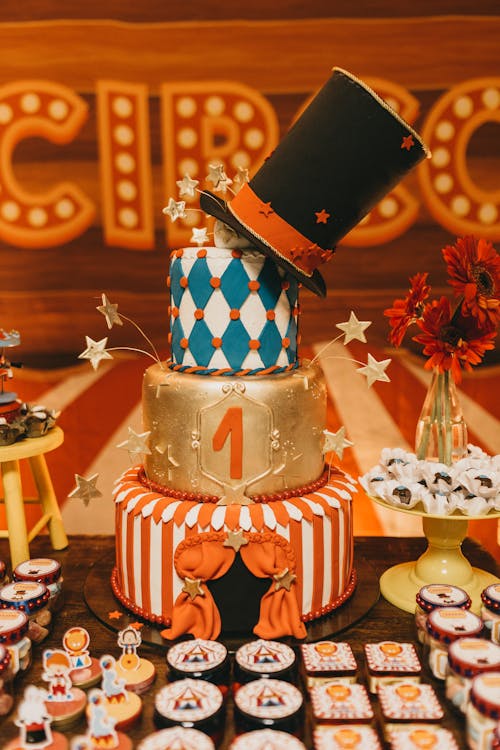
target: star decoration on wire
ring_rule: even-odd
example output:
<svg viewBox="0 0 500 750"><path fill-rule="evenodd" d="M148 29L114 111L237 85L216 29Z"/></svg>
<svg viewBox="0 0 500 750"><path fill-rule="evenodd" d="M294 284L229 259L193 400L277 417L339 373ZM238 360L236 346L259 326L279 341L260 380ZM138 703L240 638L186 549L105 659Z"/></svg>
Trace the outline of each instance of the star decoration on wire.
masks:
<svg viewBox="0 0 500 750"><path fill-rule="evenodd" d="M324 441L323 454L334 452L342 460L344 449L353 446L353 442L349 440L345 437L345 427L341 426L338 431L334 433L327 430L322 431L325 439Z"/></svg>
<svg viewBox="0 0 500 750"><path fill-rule="evenodd" d="M225 172L223 164L209 164L209 173L206 179L212 183L214 187L213 188L215 192L220 192L225 193L227 189L232 183L232 181Z"/></svg>
<svg viewBox="0 0 500 750"><path fill-rule="evenodd" d="M191 197L195 197L195 189L198 185L200 181L192 179L187 172L181 181L176 181L176 185L178 186L179 190L179 194L181 197L185 195Z"/></svg>
<svg viewBox="0 0 500 750"><path fill-rule="evenodd" d="M321 223L326 224L331 215L324 209L320 210L322 211L316 212L315 211L316 219L316 223L319 224Z"/></svg>
<svg viewBox="0 0 500 750"><path fill-rule="evenodd" d="M169 216L174 223L178 218L185 218L186 214L185 209L185 201L176 201L171 197L168 202L167 206L162 209L162 213Z"/></svg>
<svg viewBox="0 0 500 750"><path fill-rule="evenodd" d="M97 310L104 315L108 328L111 329L115 323L116 324L122 326L123 322L120 316L117 311L118 307L118 304L112 304L107 297L105 293L102 293L102 305L96 307Z"/></svg>
<svg viewBox="0 0 500 750"><path fill-rule="evenodd" d="M96 487L97 480L99 475L96 473L87 479L80 475L75 474L76 487L68 494L68 498L71 499L77 498L83 500L85 507L88 507L90 500L98 497L102 497L102 493Z"/></svg>
<svg viewBox="0 0 500 750"><path fill-rule="evenodd" d="M238 166L236 174L233 179L233 183L236 189L237 190L241 189L246 182L247 184L250 180L249 175L249 170L240 166Z"/></svg>
<svg viewBox="0 0 500 750"><path fill-rule="evenodd" d="M209 243L208 231L206 227L200 228L192 228L192 233L190 241L200 247Z"/></svg>
<svg viewBox="0 0 500 750"><path fill-rule="evenodd" d="M233 548L235 552L238 552L242 546L248 545L248 540L243 536L243 532L241 529L235 532L231 530L227 532L227 539L224 540L223 545L225 547L229 547Z"/></svg>
<svg viewBox="0 0 500 750"><path fill-rule="evenodd" d="M359 321L352 310L348 321L336 325L336 327L345 332L344 345L355 339L365 343L367 342L364 332L372 323L372 321Z"/></svg>
<svg viewBox="0 0 500 750"><path fill-rule="evenodd" d="M132 427L128 427L128 439L117 445L118 448L124 448L132 455L151 455L151 451L147 445L147 441L151 433L149 431L138 434Z"/></svg>
<svg viewBox="0 0 500 750"><path fill-rule="evenodd" d="M184 585L182 588L183 592L189 595L190 599L193 600L198 596L205 596L204 592L201 586L202 579L199 578L195 579L191 579L187 577L184 580Z"/></svg>
<svg viewBox="0 0 500 750"><path fill-rule="evenodd" d="M368 356L368 360L366 365L356 370L358 372L364 375L367 379L368 387L371 387L375 381L390 382L390 378L385 372L392 359L377 361L369 352Z"/></svg>
<svg viewBox="0 0 500 750"><path fill-rule="evenodd" d="M296 576L287 568L286 568L281 572L272 576L276 582L275 587L276 592L282 588L283 588L289 591L293 582L296 580Z"/></svg>
<svg viewBox="0 0 500 750"><path fill-rule="evenodd" d="M97 370L100 362L105 359L113 359L112 355L106 350L107 340L108 342L107 336L99 341L95 341L86 335L86 340L87 348L77 357L81 359L86 359L90 361L94 370Z"/></svg>

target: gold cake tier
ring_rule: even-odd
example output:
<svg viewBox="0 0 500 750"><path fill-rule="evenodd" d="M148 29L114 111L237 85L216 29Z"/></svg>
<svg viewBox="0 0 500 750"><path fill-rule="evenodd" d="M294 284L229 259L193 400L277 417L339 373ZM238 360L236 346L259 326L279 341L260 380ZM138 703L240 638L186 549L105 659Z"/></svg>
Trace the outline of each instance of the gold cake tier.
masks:
<svg viewBox="0 0 500 750"><path fill-rule="evenodd" d="M304 486L318 478L324 467L324 433L326 414L326 388L321 369L315 365L305 365L289 373L259 377L244 377L204 376L173 372L165 366L153 365L145 372L143 388L143 410L144 430L152 432L149 439L150 455L146 456L145 469L150 480L179 491L217 495L228 503L243 502L250 496L275 493Z"/></svg>

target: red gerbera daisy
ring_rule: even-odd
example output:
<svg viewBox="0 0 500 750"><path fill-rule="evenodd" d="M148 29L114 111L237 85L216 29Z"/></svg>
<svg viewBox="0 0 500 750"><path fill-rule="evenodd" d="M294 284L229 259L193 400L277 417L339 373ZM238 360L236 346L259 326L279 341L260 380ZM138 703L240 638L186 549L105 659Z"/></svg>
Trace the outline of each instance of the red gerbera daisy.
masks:
<svg viewBox="0 0 500 750"><path fill-rule="evenodd" d="M425 306L422 317L416 321L422 332L413 338L424 345L423 353L430 357L424 365L426 370L436 368L440 373L450 369L455 382L459 383L462 378L461 368L471 372L473 366L481 361L485 351L493 349L496 332L490 325L480 327L477 320L471 316L465 316L458 314L452 315L450 301L445 297L441 297L439 301L435 300Z"/></svg>
<svg viewBox="0 0 500 750"><path fill-rule="evenodd" d="M462 238L458 238L455 245L445 247L442 252L446 263L450 286L454 288L456 296L463 296L462 310L464 314L472 315L477 318L480 324L496 325L500 318L500 257L490 242L481 238L477 242L474 237L468 236Z"/></svg>
<svg viewBox="0 0 500 750"><path fill-rule="evenodd" d="M393 303L393 307L385 310L384 315L389 318L389 324L391 328L389 335L389 340L394 346L398 347L402 342L409 325L415 322L421 316L423 308L423 302L429 295L430 291L430 287L426 282L428 273L418 273L410 279L410 287L409 292L405 299L396 299Z"/></svg>

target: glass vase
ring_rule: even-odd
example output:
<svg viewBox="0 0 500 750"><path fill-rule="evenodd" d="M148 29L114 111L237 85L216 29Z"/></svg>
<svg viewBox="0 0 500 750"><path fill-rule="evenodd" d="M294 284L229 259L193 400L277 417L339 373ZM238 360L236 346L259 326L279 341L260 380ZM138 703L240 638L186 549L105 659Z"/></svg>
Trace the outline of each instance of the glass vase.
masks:
<svg viewBox="0 0 500 750"><path fill-rule="evenodd" d="M442 373L434 370L417 425L416 434L416 450L417 458L423 460L434 460L449 465L465 456L467 452L467 428L463 415L454 380L449 370Z"/></svg>

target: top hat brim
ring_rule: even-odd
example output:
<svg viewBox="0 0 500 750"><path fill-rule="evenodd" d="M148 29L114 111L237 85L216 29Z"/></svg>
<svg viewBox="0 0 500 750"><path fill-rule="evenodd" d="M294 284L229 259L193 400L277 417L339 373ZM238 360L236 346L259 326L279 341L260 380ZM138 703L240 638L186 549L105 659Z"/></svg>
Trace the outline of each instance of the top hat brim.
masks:
<svg viewBox="0 0 500 750"><path fill-rule="evenodd" d="M277 251L265 242L237 219L228 207L227 202L204 189L200 195L200 206L204 212L218 219L249 240L254 248L264 253L296 278L306 287L321 297L326 297L326 285L319 271L314 270L310 277L302 272L295 266L279 255Z"/></svg>

